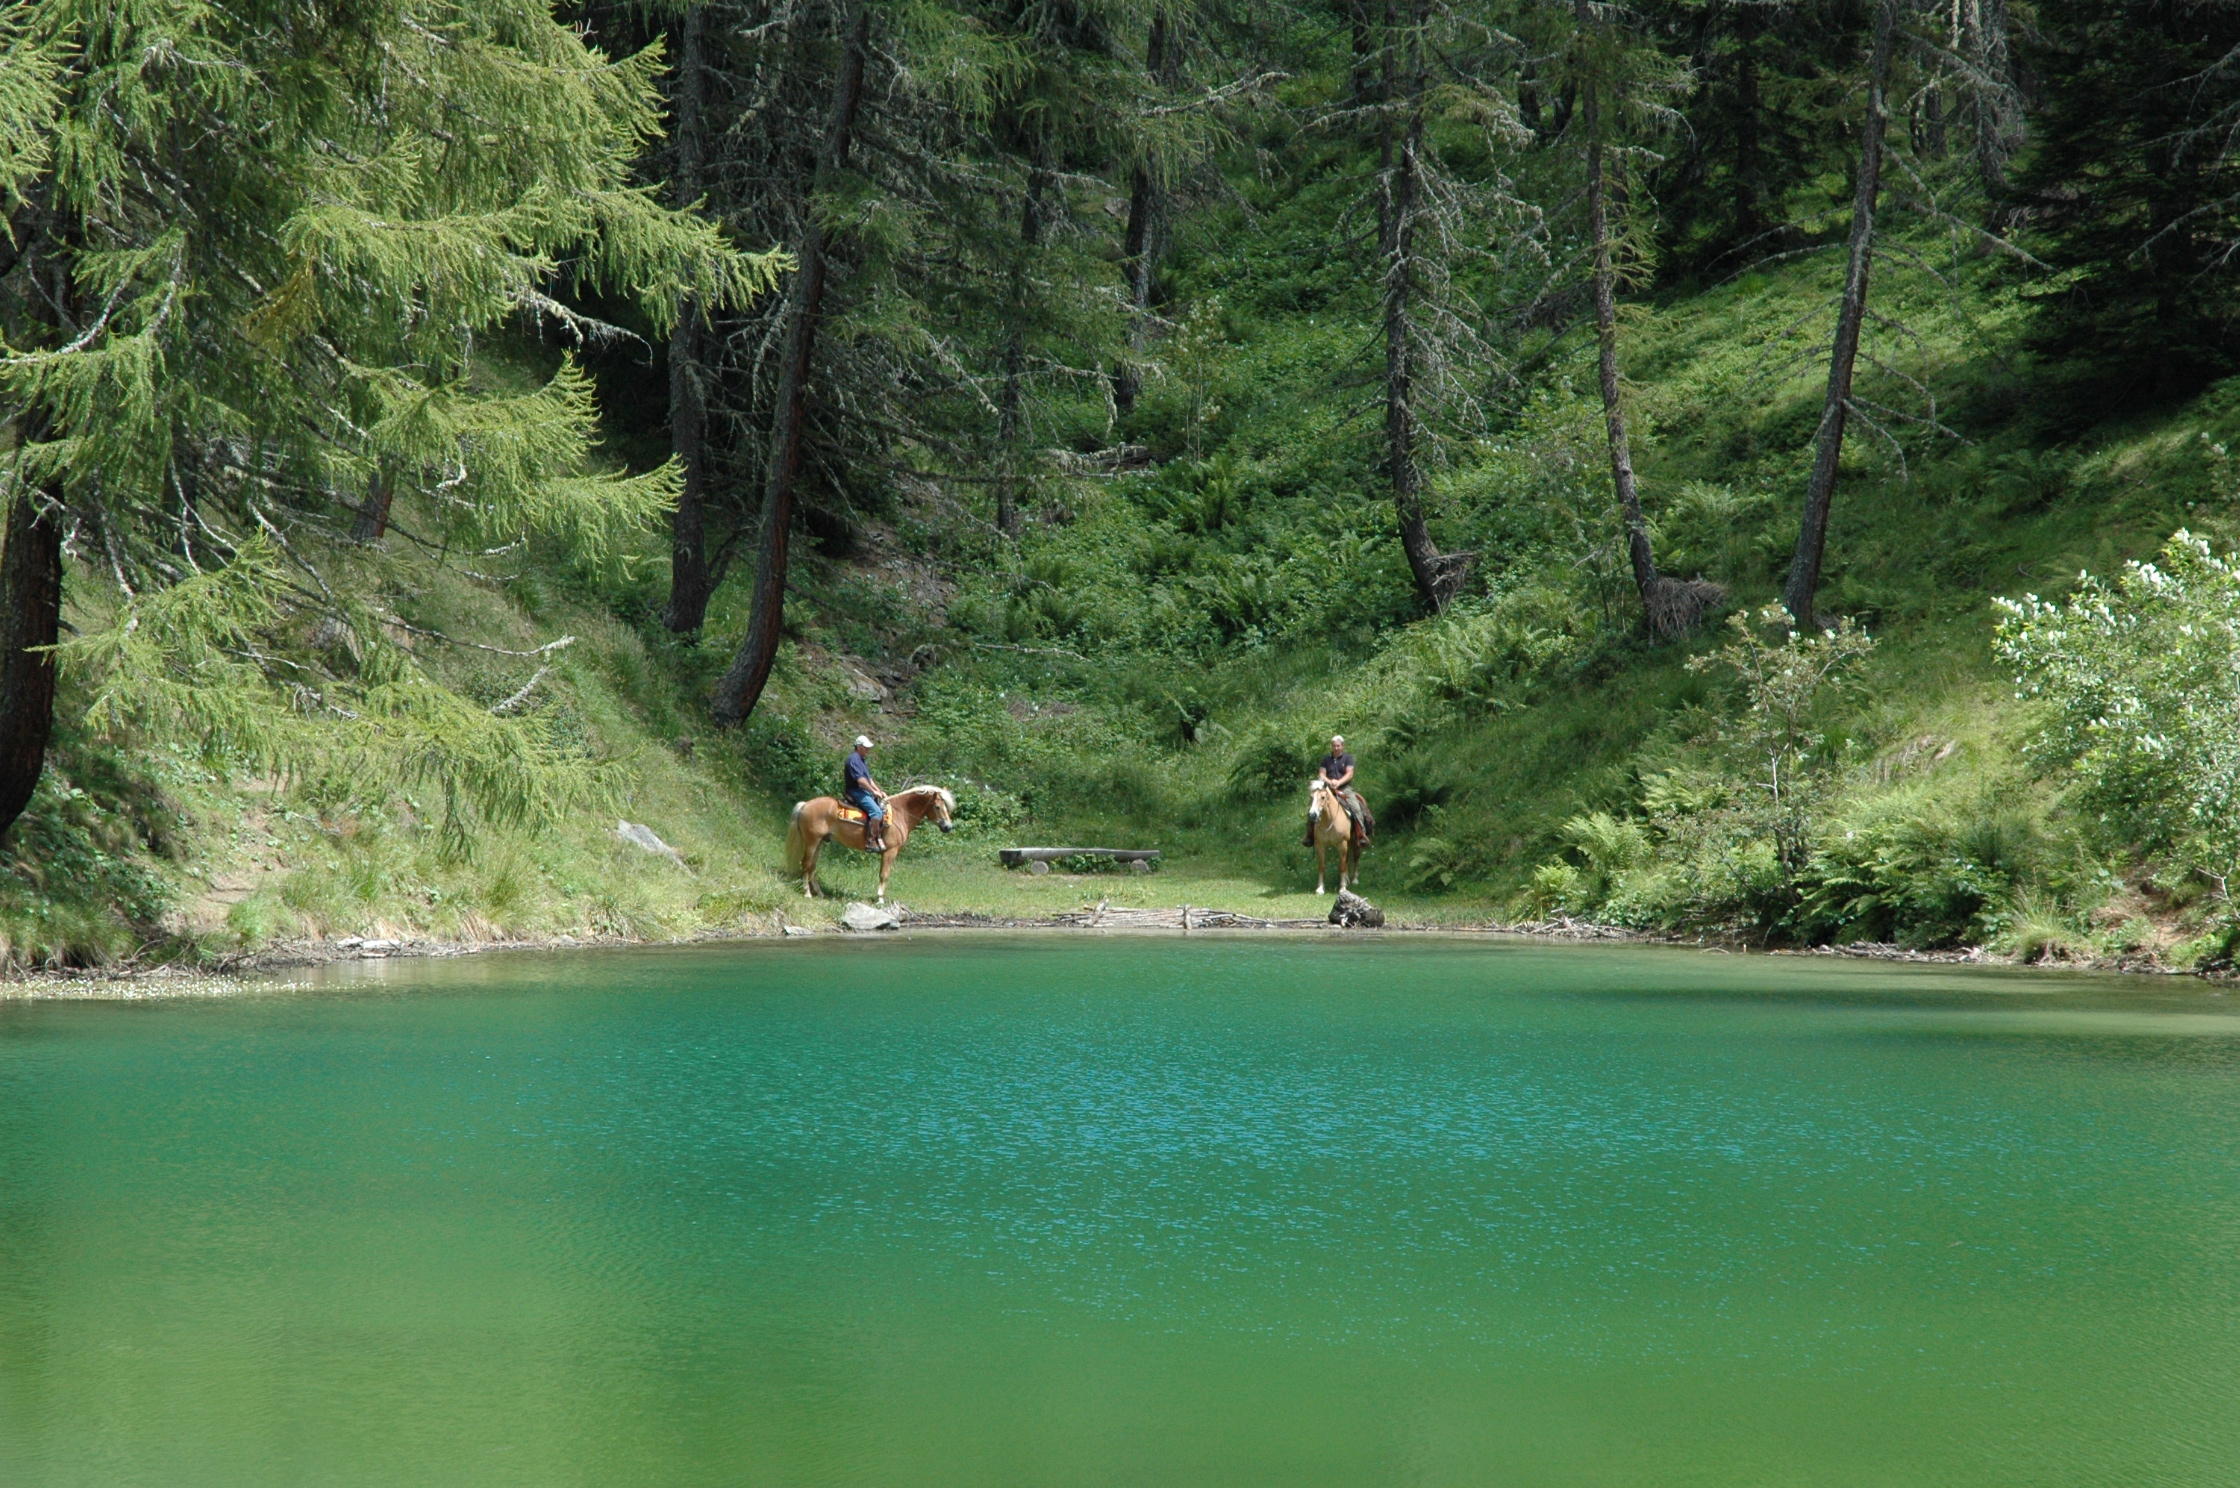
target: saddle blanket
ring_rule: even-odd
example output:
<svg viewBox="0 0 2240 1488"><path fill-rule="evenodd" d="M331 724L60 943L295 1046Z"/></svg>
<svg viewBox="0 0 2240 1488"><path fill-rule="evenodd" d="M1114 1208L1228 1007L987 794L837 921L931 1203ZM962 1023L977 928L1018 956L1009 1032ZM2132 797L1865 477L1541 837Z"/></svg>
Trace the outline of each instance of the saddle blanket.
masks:
<svg viewBox="0 0 2240 1488"><path fill-rule="evenodd" d="M866 814L860 809L845 805L838 805L836 813L840 820L858 823L866 822Z"/></svg>

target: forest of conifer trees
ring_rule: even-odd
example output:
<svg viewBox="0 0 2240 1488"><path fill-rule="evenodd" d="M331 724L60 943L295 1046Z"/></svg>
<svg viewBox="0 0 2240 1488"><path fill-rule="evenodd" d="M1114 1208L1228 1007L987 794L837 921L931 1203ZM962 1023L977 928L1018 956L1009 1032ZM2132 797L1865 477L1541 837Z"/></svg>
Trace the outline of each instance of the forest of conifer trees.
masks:
<svg viewBox="0 0 2240 1488"><path fill-rule="evenodd" d="M1027 822L1148 835L1271 883L1300 875L1294 787L1333 727L1364 742L1363 784L1392 826L1368 873L1421 907L1776 940L2001 945L2018 955L2230 964L2240 815L2240 513L2226 450L2240 401L2240 7L2164 0L1348 0L1303 4L740 0L547 7L534 0L233 5L26 0L0 21L0 497L7 511L0 611L0 933L15 960L103 960L135 946L231 947L371 923L565 923L615 868L537 869L527 843L638 798L648 758L751 821L829 784L833 741L874 727L903 773L951 782L986 844ZM595 931L656 934L774 901L766 847L708 839L740 882L666 911L607 908ZM201 921L218 821L240 842L239 781L261 781L271 859Z"/></svg>

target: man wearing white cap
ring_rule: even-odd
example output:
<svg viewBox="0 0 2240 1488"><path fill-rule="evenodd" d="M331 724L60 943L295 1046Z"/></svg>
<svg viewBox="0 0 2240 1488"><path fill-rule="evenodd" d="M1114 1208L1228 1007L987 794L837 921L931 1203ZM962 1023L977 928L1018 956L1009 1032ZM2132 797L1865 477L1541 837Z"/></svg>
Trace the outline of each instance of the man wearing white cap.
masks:
<svg viewBox="0 0 2240 1488"><path fill-rule="evenodd" d="M1358 832L1360 844L1365 847L1369 842L1374 826L1373 817L1365 801L1352 786L1356 771L1354 758L1346 749L1346 741L1342 735L1333 735L1330 740L1330 751L1318 768L1319 776L1328 783L1346 809ZM1314 846L1313 826L1310 818L1303 846Z"/></svg>
<svg viewBox="0 0 2240 1488"><path fill-rule="evenodd" d="M866 755L875 747L869 735L859 735L844 765L844 797L864 813L866 820L865 828L866 850L875 853L884 852L883 823L886 812L886 796L869 773Z"/></svg>

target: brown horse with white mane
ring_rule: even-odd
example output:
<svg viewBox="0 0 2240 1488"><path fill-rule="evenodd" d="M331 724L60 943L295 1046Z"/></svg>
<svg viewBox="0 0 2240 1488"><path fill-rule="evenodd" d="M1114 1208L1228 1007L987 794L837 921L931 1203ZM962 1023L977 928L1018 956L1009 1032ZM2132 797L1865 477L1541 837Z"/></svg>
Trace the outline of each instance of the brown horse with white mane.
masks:
<svg viewBox="0 0 2240 1488"><path fill-rule="evenodd" d="M1318 871L1317 896L1326 893L1326 854L1332 848L1336 848L1339 870L1339 888L1341 892L1357 883L1362 840L1360 828L1346 808L1337 788L1319 774L1310 783L1310 829L1316 851Z"/></svg>
<svg viewBox="0 0 2240 1488"><path fill-rule="evenodd" d="M822 844L833 839L857 851L867 850L863 814L827 795L798 803L793 811L786 848L788 871L800 875L808 898L817 895L816 867ZM946 788L923 784L886 797L889 808L876 897L882 902L893 865L913 829L930 819L944 834L953 829L954 796Z"/></svg>

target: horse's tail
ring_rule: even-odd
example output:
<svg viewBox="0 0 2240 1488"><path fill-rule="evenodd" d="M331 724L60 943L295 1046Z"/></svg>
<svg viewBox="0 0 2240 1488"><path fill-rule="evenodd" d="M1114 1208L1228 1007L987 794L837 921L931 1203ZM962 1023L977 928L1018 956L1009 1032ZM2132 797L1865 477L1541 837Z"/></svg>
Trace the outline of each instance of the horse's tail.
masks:
<svg viewBox="0 0 2240 1488"><path fill-rule="evenodd" d="M793 810L786 843L786 858L787 870L790 875L799 876L805 869L807 850L807 841L803 820L808 802L804 801L796 804Z"/></svg>

